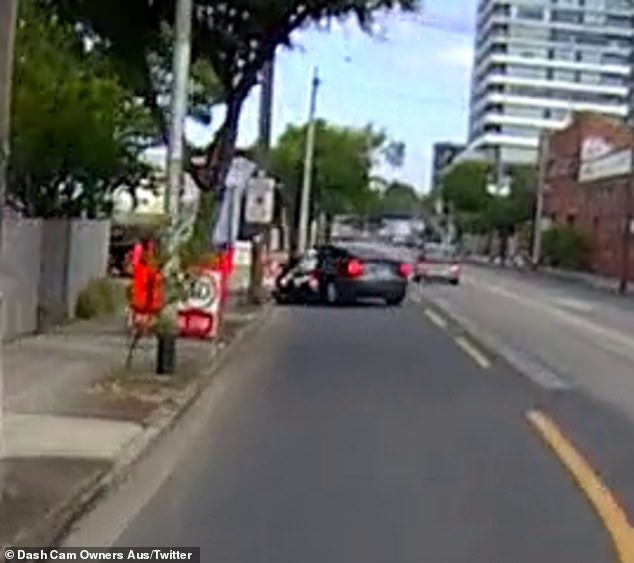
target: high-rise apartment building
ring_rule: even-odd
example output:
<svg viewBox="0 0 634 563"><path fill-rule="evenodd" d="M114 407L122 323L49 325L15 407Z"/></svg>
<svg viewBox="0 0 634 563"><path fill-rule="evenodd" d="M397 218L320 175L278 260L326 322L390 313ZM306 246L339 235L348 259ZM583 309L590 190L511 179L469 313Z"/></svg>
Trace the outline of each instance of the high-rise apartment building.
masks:
<svg viewBox="0 0 634 563"><path fill-rule="evenodd" d="M432 168L431 185L431 189L437 188L440 185L442 173L447 167L451 165L455 158L465 149L465 145L449 142L439 142L433 144Z"/></svg>
<svg viewBox="0 0 634 563"><path fill-rule="evenodd" d="M531 163L537 160L539 131L543 129L557 129L564 125L573 111L590 111L618 118L626 118L628 114L634 3L630 0L479 0L478 5L470 106L469 147L499 158L502 163Z"/></svg>

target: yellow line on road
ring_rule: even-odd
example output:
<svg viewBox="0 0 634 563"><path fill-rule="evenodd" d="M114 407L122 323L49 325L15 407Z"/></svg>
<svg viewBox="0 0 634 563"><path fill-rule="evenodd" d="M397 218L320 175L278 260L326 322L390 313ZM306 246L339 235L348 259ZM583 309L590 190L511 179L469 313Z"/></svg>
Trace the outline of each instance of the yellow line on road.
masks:
<svg viewBox="0 0 634 563"><path fill-rule="evenodd" d="M472 343L465 337L460 336L455 338L457 345L477 363L480 367L484 369L488 369L491 365L489 359Z"/></svg>
<svg viewBox="0 0 634 563"><path fill-rule="evenodd" d="M425 309L424 313L432 323L442 329L446 329L448 325L446 320L440 315L434 311L430 309Z"/></svg>
<svg viewBox="0 0 634 563"><path fill-rule="evenodd" d="M625 513L611 492L584 458L567 439L555 423L543 413L538 411L530 411L527 415L528 420L541 436L548 444L562 463L571 474L580 488L593 506L606 529L610 535L620 563L634 563L634 530Z"/></svg>

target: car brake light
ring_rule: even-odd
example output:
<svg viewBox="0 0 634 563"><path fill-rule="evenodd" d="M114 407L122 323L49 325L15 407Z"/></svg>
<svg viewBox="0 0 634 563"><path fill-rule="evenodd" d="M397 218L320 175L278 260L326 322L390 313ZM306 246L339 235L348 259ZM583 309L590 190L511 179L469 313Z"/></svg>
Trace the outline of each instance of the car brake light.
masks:
<svg viewBox="0 0 634 563"><path fill-rule="evenodd" d="M353 259L348 262L347 267L347 274L351 277L358 277L364 274L364 267L362 262L355 259Z"/></svg>
<svg viewBox="0 0 634 563"><path fill-rule="evenodd" d="M452 264L450 267L450 271L453 273L458 273L460 270L460 266L457 264Z"/></svg>
<svg viewBox="0 0 634 563"><path fill-rule="evenodd" d="M407 263L401 263L399 267L399 274L403 277L408 278L412 273L412 268L411 264Z"/></svg>

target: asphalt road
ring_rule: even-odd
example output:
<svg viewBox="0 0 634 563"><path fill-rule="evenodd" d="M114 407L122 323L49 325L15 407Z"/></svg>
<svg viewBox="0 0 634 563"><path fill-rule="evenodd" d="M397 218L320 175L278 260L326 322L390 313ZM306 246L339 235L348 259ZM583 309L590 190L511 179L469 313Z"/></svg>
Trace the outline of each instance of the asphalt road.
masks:
<svg viewBox="0 0 634 563"><path fill-rule="evenodd" d="M573 391L548 391L522 376L424 303L410 303L402 308L280 308L264 333L233 361L221 378L231 382L215 406L197 414L196 431L178 439L179 457L146 501L125 516L122 507L159 472L162 462L149 460L146 477L137 475L120 494L120 507L94 520L75 533L75 542L85 541L116 520L121 526L116 546L201 546L202 561L229 563L440 563L631 562L630 528L608 490L599 486L583 461L600 461L610 489L616 489L626 511L629 507L628 463L621 446L631 437L631 427L612 413ZM586 457L576 459L571 444L583 444ZM607 432L615 448L604 448ZM587 420L602 421L603 426L587 426ZM602 510L600 518L590 499Z"/></svg>
<svg viewBox="0 0 634 563"><path fill-rule="evenodd" d="M480 334L503 344L530 364L539 365L539 369L526 368L530 378L538 371L547 372L567 386L580 389L614 406L634 422L634 298L624 298L578 284L489 267L466 266L462 287L453 288L437 284L430 285L423 290L423 294L445 310L476 325Z"/></svg>

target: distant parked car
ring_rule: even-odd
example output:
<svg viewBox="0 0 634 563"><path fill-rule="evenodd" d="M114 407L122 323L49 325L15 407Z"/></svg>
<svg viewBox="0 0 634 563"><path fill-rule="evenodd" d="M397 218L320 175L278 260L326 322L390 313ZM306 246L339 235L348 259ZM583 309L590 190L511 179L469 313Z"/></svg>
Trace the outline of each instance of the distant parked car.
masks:
<svg viewBox="0 0 634 563"><path fill-rule="evenodd" d="M454 246L439 244L427 244L424 247L417 260L414 275L414 281L420 282L443 281L456 285L460 283L462 268L457 250Z"/></svg>

